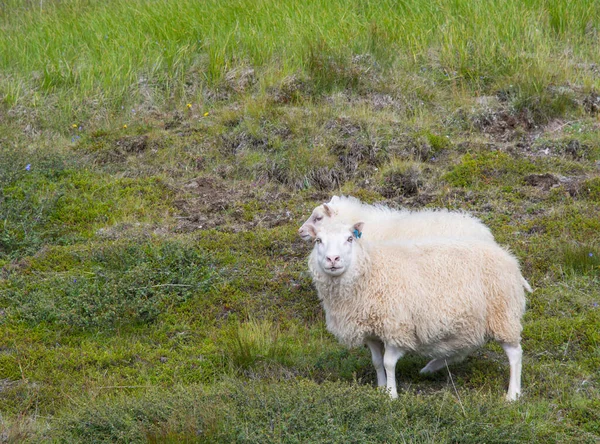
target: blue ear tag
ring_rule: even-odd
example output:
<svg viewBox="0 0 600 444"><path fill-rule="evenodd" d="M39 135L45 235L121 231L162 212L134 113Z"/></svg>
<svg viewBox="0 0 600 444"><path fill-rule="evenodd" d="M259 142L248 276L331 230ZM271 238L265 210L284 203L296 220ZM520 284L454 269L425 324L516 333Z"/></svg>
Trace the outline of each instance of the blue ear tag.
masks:
<svg viewBox="0 0 600 444"><path fill-rule="evenodd" d="M357 230L359 229L354 229L353 233L354 237L358 239L361 238L362 234L363 233Z"/></svg>

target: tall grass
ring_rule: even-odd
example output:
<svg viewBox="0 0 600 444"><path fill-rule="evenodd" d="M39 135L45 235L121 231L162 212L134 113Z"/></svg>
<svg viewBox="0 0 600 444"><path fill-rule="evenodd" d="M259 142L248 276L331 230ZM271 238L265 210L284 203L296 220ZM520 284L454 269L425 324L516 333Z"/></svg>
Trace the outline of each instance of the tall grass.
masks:
<svg viewBox="0 0 600 444"><path fill-rule="evenodd" d="M562 0L493 1L389 0L377 2L339 0L298 2L290 0L184 1L177 2L137 0L127 2L90 0L29 2L6 0L0 6L0 96L8 108L18 105L33 107L49 103L67 113L90 114L92 109L108 108L115 111L126 103L194 95L200 100L202 89L220 84L225 73L238 66L249 65L257 70L264 81L274 81L288 74L300 72L314 78L319 88L354 86L346 68L351 65L353 56L367 54L383 69L428 76L452 86L465 87L478 93L508 85L539 91L548 85L574 79L591 87L599 83L585 68L586 64L600 62L597 49L600 26L600 4L592 0L573 2ZM342 78L321 82L337 72Z"/></svg>

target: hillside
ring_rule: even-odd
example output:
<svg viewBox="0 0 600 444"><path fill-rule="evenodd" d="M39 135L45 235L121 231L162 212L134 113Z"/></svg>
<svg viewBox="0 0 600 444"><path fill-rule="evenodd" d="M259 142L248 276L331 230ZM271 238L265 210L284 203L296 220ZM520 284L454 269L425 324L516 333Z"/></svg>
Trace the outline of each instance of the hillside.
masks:
<svg viewBox="0 0 600 444"><path fill-rule="evenodd" d="M597 442L600 437L600 55L600 3L590 0L424 1L193 1L139 0L7 1L0 6L0 442L539 442ZM324 316L305 265L311 247L295 234L314 207L337 193L402 209L445 208L469 211L490 227L498 242L513 250L535 291L529 295L523 335L523 399L508 405L503 399L510 369L501 347L489 343L463 362L429 377L417 373L427 359L408 355L396 367L401 398L393 402L374 388L376 377L367 349L345 350L325 329Z"/></svg>

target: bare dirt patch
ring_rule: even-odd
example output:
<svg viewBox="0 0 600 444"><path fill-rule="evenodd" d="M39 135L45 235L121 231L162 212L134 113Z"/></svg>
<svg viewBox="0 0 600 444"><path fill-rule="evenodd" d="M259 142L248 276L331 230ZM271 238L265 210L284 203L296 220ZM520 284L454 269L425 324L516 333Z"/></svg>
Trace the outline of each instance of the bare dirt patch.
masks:
<svg viewBox="0 0 600 444"><path fill-rule="evenodd" d="M478 114L472 118L472 122L476 128L496 141L503 142L512 141L522 136L524 132L527 132L535 129L535 122L525 113L514 114L504 109L488 109L483 112Z"/></svg>
<svg viewBox="0 0 600 444"><path fill-rule="evenodd" d="M291 75L284 78L280 84L276 87L271 88L269 91L271 100L275 103L282 104L295 103L301 101L303 97L309 97L314 93L312 84L308 81L299 75Z"/></svg>
<svg viewBox="0 0 600 444"><path fill-rule="evenodd" d="M596 114L600 113L600 94L593 91L584 97L583 102L583 106L586 111L587 112L592 115L596 115Z"/></svg>
<svg viewBox="0 0 600 444"><path fill-rule="evenodd" d="M188 183L183 187L182 194L188 194L185 198L178 199L175 204L180 213L177 217L180 221L177 227L177 231L192 231L200 229L211 229L222 225L226 222L220 214L229 208L232 195L224 184L216 179L207 177L200 177Z"/></svg>
<svg viewBox="0 0 600 444"><path fill-rule="evenodd" d="M242 66L231 70L225 74L225 81L228 87L234 91L238 93L244 92L249 88L253 86L257 81L257 77L254 69L246 66Z"/></svg>
<svg viewBox="0 0 600 444"><path fill-rule="evenodd" d="M421 172L419 168L412 166L402 171L392 171L385 176L383 185L380 187L379 191L381 195L387 198L393 198L399 196L411 197L418 194L423 184L423 180Z"/></svg>
<svg viewBox="0 0 600 444"><path fill-rule="evenodd" d="M139 136L129 136L123 137L117 140L115 144L118 149L123 151L127 153L140 153L144 151L148 148L148 139L149 139L147 135L143 135Z"/></svg>
<svg viewBox="0 0 600 444"><path fill-rule="evenodd" d="M326 129L335 135L335 140L329 151L337 157L346 174L355 175L362 166L368 166L375 167L380 165L387 159L387 155L378 146L372 139L366 130L358 123L346 118L341 117L328 122L325 126Z"/></svg>
<svg viewBox="0 0 600 444"><path fill-rule="evenodd" d="M559 184L561 180L556 176L549 173L543 174L533 174L525 177L524 182L529 185L543 188L544 189L549 189Z"/></svg>
<svg viewBox="0 0 600 444"><path fill-rule="evenodd" d="M199 177L184 185L180 190L180 197L176 202L178 224L175 231L184 232L212 229L234 232L249 230L258 227L271 228L288 223L294 219L292 213L286 209L270 209L270 204L287 200L291 197L286 191L281 191L275 186L260 187L256 184L244 183L235 184L227 183L224 180L212 177Z"/></svg>

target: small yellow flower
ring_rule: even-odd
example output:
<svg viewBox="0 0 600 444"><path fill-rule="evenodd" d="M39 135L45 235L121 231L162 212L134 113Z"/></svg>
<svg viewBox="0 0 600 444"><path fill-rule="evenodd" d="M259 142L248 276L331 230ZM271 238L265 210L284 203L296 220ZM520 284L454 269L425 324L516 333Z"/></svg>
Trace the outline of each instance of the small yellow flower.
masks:
<svg viewBox="0 0 600 444"><path fill-rule="evenodd" d="M192 108L192 104L190 103L188 103L187 106L188 109L191 109Z"/></svg>
<svg viewBox="0 0 600 444"><path fill-rule="evenodd" d="M204 115L204 117L207 117L209 114L209 112L205 112Z"/></svg>
<svg viewBox="0 0 600 444"><path fill-rule="evenodd" d="M77 128L78 125L74 123L73 125L72 123L72 128Z"/></svg>
<svg viewBox="0 0 600 444"><path fill-rule="evenodd" d="M123 127L123 129L127 129L127 124L124 124Z"/></svg>

